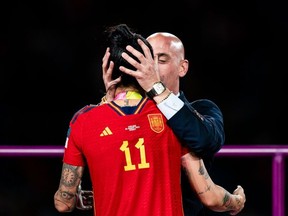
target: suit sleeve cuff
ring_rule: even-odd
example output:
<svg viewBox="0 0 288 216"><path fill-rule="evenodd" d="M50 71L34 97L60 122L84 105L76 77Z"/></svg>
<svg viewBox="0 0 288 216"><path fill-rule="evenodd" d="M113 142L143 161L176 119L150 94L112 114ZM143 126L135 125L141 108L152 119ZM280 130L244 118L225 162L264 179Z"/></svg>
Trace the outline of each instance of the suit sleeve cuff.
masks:
<svg viewBox="0 0 288 216"><path fill-rule="evenodd" d="M168 98L161 102L162 103L157 104L157 106L162 113L167 119L168 120L172 117L184 106L184 102L175 95L173 94L174 93L170 94Z"/></svg>

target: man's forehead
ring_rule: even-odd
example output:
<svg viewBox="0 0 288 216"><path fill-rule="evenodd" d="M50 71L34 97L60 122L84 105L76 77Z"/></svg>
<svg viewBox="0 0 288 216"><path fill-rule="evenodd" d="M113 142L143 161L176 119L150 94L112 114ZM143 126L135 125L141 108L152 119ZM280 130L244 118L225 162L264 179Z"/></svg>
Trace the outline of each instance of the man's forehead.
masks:
<svg viewBox="0 0 288 216"><path fill-rule="evenodd" d="M167 46L162 46L160 45L159 47L159 44L155 44L157 45L155 46L152 45L153 51L155 56L162 57L172 57L176 55L175 49Z"/></svg>
<svg viewBox="0 0 288 216"><path fill-rule="evenodd" d="M149 41L152 47L154 52L157 53L166 53L170 52L171 48L170 44L163 41L151 41L151 42Z"/></svg>

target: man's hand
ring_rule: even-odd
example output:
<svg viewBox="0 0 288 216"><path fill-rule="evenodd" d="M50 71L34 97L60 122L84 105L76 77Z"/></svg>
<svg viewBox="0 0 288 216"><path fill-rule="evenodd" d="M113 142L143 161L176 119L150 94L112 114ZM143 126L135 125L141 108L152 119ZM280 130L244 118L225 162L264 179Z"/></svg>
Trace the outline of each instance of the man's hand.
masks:
<svg viewBox="0 0 288 216"><path fill-rule="evenodd" d="M93 209L93 192L91 191L86 190L82 190L81 186L81 182L78 187L78 190L76 194L77 199L76 202L76 208L80 210L89 210Z"/></svg>
<svg viewBox="0 0 288 216"><path fill-rule="evenodd" d="M144 55L140 52L133 48L133 47L129 45L125 48L140 61L140 63L138 62L127 54L128 53L123 52L122 55L123 58L137 69L136 71L131 70L121 65L119 69L123 72L136 78L141 87L147 92L151 89L154 83L160 81L160 76L158 70L158 58L153 59L153 57L151 53L149 48L146 45L141 39L138 39L138 42L142 49L144 53Z"/></svg>

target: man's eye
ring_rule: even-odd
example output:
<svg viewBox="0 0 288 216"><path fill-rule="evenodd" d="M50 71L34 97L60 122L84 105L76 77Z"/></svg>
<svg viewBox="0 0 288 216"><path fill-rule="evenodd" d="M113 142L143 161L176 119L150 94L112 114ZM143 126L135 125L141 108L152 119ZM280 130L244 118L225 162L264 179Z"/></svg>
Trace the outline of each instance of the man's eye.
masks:
<svg viewBox="0 0 288 216"><path fill-rule="evenodd" d="M164 59L158 59L158 63L165 63L167 61Z"/></svg>

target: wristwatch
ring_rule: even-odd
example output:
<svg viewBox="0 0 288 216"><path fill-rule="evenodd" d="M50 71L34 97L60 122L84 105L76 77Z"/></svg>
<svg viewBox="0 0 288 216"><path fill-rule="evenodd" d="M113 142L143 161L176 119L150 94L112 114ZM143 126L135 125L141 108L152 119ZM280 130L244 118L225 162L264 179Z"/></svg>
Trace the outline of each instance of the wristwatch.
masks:
<svg viewBox="0 0 288 216"><path fill-rule="evenodd" d="M166 86L160 81L155 83L154 82L152 89L150 91L146 92L146 95L151 99L152 99L156 96L161 94L162 93L166 90Z"/></svg>

